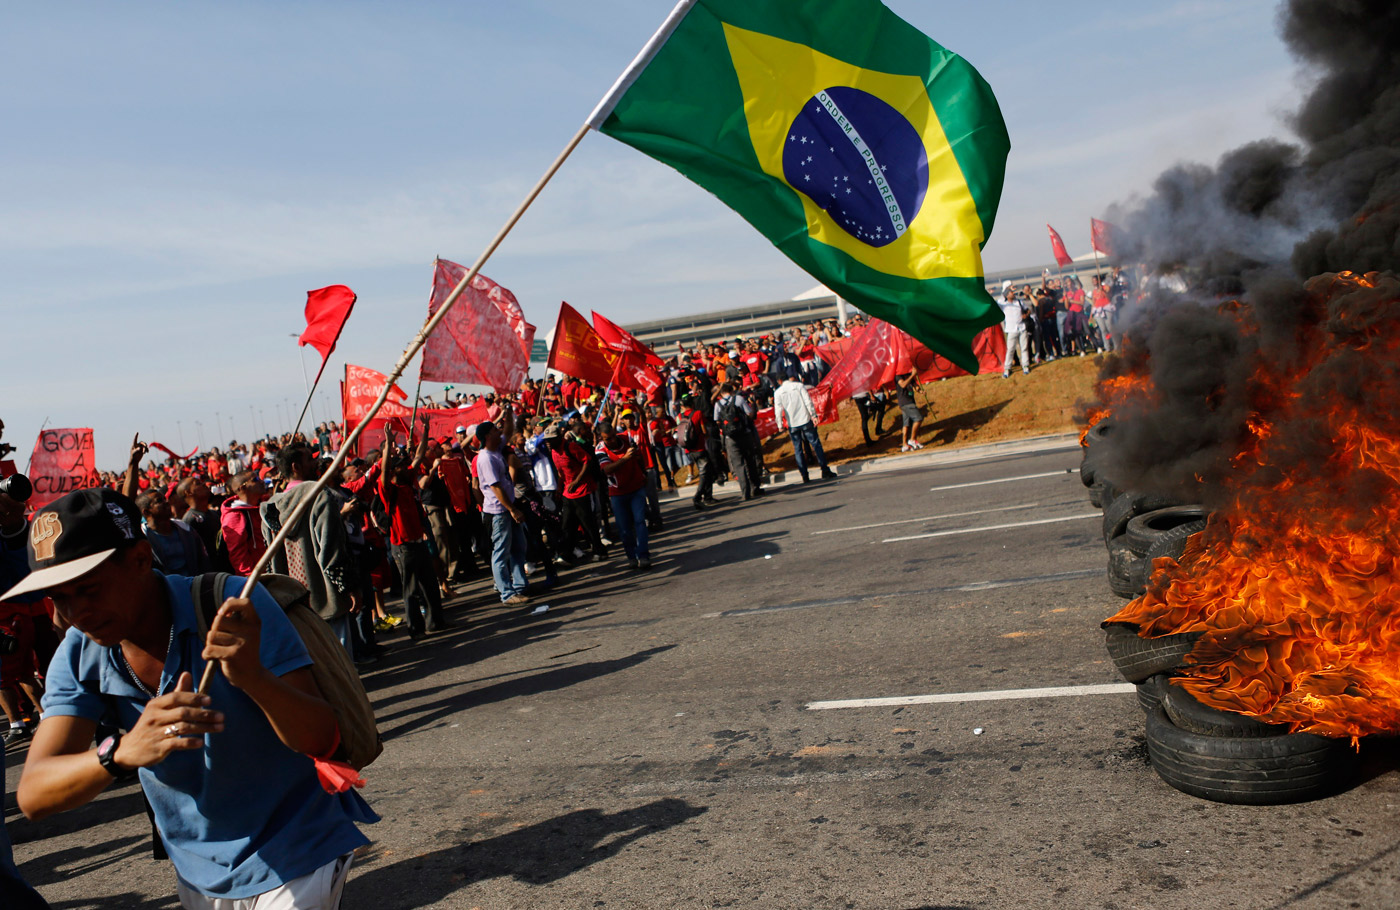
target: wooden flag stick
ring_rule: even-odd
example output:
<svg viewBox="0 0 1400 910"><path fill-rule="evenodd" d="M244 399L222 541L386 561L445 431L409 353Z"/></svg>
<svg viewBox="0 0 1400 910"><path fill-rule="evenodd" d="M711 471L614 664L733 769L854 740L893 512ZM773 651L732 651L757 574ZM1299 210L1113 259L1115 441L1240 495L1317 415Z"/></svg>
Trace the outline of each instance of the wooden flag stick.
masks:
<svg viewBox="0 0 1400 910"><path fill-rule="evenodd" d="M278 550L283 545L290 531L301 521L328 478L336 473L344 463L348 453L355 448L365 428L385 404L394 385L443 319L456 303L464 291L588 132L591 126L584 124L579 129L439 308L424 324L397 362L370 410L346 438L331 463L317 480L313 489L302 497L297 507L284 520L282 526L248 576L239 597L247 598ZM218 661L212 661L206 664L197 690L206 694Z"/></svg>
<svg viewBox="0 0 1400 910"><path fill-rule="evenodd" d="M326 356L318 372L314 382L310 384L307 393L307 398L304 404L293 431L293 437L299 429L301 423L304 418L311 403L312 398L321 379L328 360Z"/></svg>

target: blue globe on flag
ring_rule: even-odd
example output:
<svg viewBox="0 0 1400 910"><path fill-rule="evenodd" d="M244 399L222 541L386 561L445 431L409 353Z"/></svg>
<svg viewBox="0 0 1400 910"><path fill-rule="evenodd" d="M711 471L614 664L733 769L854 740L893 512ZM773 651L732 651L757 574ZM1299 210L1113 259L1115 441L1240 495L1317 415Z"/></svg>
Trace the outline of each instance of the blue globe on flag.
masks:
<svg viewBox="0 0 1400 910"><path fill-rule="evenodd" d="M850 87L836 86L815 94L803 107L789 129L783 155L784 179L826 212L847 233L871 247L883 247L901 237L918 212L928 189L928 159L921 137L912 124L892 106L872 94Z"/></svg>

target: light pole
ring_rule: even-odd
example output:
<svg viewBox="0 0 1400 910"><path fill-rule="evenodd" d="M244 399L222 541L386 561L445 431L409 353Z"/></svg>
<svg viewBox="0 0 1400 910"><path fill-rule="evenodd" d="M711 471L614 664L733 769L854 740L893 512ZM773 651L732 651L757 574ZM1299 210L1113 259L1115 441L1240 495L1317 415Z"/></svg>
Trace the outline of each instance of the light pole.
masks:
<svg viewBox="0 0 1400 910"><path fill-rule="evenodd" d="M205 451L205 446L202 435L202 422L197 420L193 422L195 423L197 430L197 437L200 451Z"/></svg>
<svg viewBox="0 0 1400 910"><path fill-rule="evenodd" d="M182 426L180 420L177 420L177 431L179 436L180 442L180 449L182 452L184 447Z"/></svg>
<svg viewBox="0 0 1400 910"><path fill-rule="evenodd" d="M218 444L217 441L218 437L222 436L222 425L220 412L216 410L215 412L216 418L216 428L214 432L215 438L215 448Z"/></svg>

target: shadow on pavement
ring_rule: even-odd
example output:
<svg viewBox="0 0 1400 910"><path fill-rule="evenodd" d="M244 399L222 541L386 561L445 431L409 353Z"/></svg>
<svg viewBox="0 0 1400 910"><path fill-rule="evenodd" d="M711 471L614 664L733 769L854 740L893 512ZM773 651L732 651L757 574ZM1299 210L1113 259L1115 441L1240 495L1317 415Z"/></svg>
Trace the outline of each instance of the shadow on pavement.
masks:
<svg viewBox="0 0 1400 910"><path fill-rule="evenodd" d="M623 658L585 663L557 668L516 679L501 682L446 698L438 698L422 706L408 707L396 712L378 714L377 719L383 739L387 741L425 727L468 709L495 702L557 690L633 667L677 646L666 645L641 651Z"/></svg>
<svg viewBox="0 0 1400 910"><path fill-rule="evenodd" d="M678 798L664 798L638 807L609 814L597 809L578 810L540 823L481 840L470 840L390 865L379 866L352 876L346 889L345 910L418 907L438 901L460 889L487 879L509 877L526 884L536 885L552 883L614 855L641 838L679 825L708 811L704 806L693 806Z"/></svg>

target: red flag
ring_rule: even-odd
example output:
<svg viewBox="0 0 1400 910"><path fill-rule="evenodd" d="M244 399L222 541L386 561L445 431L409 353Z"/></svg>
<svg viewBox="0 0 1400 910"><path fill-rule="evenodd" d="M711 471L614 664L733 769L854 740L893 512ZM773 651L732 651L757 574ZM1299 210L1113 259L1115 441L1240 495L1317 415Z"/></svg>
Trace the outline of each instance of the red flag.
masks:
<svg viewBox="0 0 1400 910"><path fill-rule="evenodd" d="M1111 257L1115 255L1113 239L1113 235L1118 232L1118 228L1108 222L1091 218L1091 242L1094 249L1103 255Z"/></svg>
<svg viewBox="0 0 1400 910"><path fill-rule="evenodd" d="M640 389L650 396L660 387L662 381L658 373L642 356L631 353L624 353L617 362L614 372L613 381L618 389Z"/></svg>
<svg viewBox="0 0 1400 910"><path fill-rule="evenodd" d="M345 423L350 426L357 424L365 418L387 382L387 375L374 370L347 364L345 370L343 417ZM376 416L381 420L392 418L409 418L412 413L411 407L406 404L406 393L395 384L385 403Z"/></svg>
<svg viewBox="0 0 1400 910"><path fill-rule="evenodd" d="M311 345L321 353L324 362L332 353L357 298L351 289L343 285L334 285L308 292L305 313L307 327L298 340L299 346Z"/></svg>
<svg viewBox="0 0 1400 910"><path fill-rule="evenodd" d="M967 374L965 370L888 323L875 319L855 336L849 349L812 393L815 405L819 394L831 396L830 414L834 414L835 403L863 391L873 391L912 371L918 371L920 382ZM972 349L982 371L990 371L1000 366L1005 353L1005 337L999 325L981 331L973 340Z"/></svg>
<svg viewBox="0 0 1400 910"><path fill-rule="evenodd" d="M652 349L641 342L624 329L616 325L595 311L591 311L594 329L612 349L620 352L634 354L644 358L646 363L659 368L665 363Z"/></svg>
<svg viewBox="0 0 1400 910"><path fill-rule="evenodd" d="M562 304L547 365L550 369L599 385L610 384L621 355L611 349L604 340L580 314L566 303Z"/></svg>
<svg viewBox="0 0 1400 910"><path fill-rule="evenodd" d="M1047 224L1053 254L1058 266L1063 267L1073 264L1073 259L1068 253L1061 237L1053 227Z"/></svg>
<svg viewBox="0 0 1400 910"><path fill-rule="evenodd" d="M93 430L89 428L46 429L39 434L27 473L34 489L27 505L34 509L42 508L70 492L101 486L100 478L93 463Z"/></svg>
<svg viewBox="0 0 1400 910"><path fill-rule="evenodd" d="M150 443L150 448L157 449L178 460L186 460L192 457L198 453L198 447L194 448L191 452L186 455L180 455L161 443L154 441Z"/></svg>
<svg viewBox="0 0 1400 910"><path fill-rule="evenodd" d="M461 298L430 336L423 350L421 378L426 381L486 385L504 394L516 391L528 374L530 354L536 328L526 321L517 299L510 291L478 273L464 290ZM429 306L429 316L435 314L468 270L459 264L439 259L435 264L433 291Z"/></svg>

